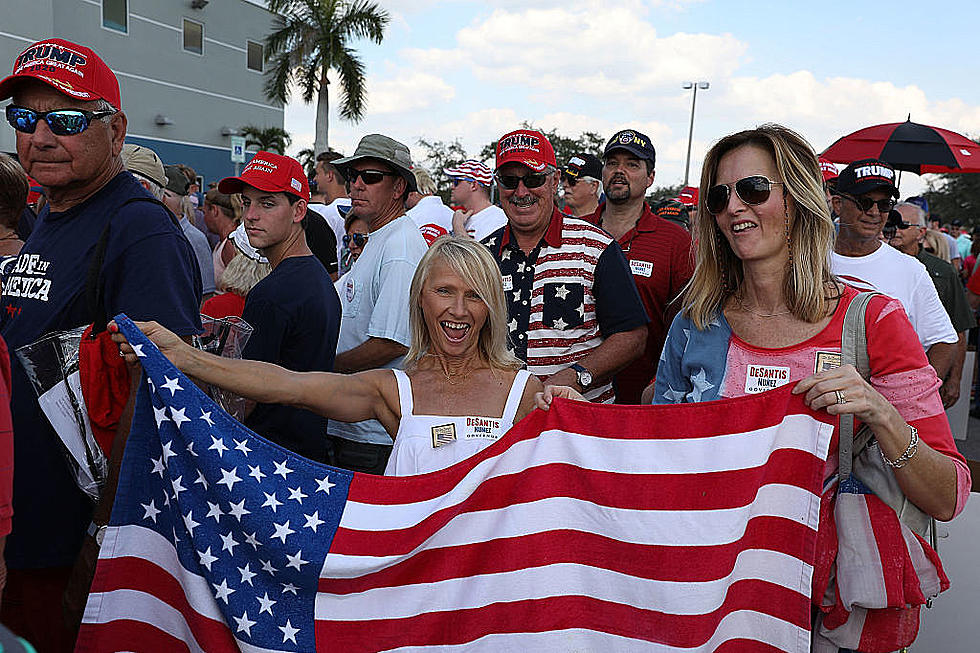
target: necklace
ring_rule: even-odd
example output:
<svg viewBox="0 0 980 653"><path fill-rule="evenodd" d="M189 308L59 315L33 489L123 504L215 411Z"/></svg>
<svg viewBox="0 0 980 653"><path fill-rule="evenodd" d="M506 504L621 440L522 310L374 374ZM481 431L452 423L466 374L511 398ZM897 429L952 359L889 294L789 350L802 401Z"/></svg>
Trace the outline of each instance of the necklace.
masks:
<svg viewBox="0 0 980 653"><path fill-rule="evenodd" d="M428 353L425 356L430 356L439 360L439 368L442 372L447 382L451 385L457 385L463 382L474 368L470 367L459 373L450 373L442 363L441 357L436 354Z"/></svg>
<svg viewBox="0 0 980 653"><path fill-rule="evenodd" d="M767 318L784 315L791 314L792 310L788 310L771 313L761 313L745 305L740 297L736 295L735 299L741 308L759 317Z"/></svg>

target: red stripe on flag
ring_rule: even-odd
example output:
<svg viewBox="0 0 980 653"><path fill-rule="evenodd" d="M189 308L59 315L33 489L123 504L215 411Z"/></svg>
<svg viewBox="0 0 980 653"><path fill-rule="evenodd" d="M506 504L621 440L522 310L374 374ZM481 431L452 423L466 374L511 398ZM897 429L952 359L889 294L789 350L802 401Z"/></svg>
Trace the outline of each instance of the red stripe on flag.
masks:
<svg viewBox="0 0 980 653"><path fill-rule="evenodd" d="M664 546L627 543L596 534L570 530L560 530L444 548L424 550L404 561L360 578L320 578L319 591L332 594L349 594L405 584L437 582L460 577L461 570L480 570L481 574L503 573L554 564L571 563L583 564L645 579L681 582L704 582L723 578L731 573L740 552L752 549L769 550L800 558L815 547L816 533L805 525L784 518L759 516L751 520L743 537L731 544L710 546Z"/></svg>
<svg viewBox="0 0 980 653"><path fill-rule="evenodd" d="M584 629L679 647L698 647L709 641L723 618L734 611L743 610L767 614L800 628L809 628L810 615L808 598L794 591L762 581L748 580L734 583L730 586L724 602L716 611L702 615L677 615L579 596L567 596L494 604L479 608L455 610L451 612L427 612L407 618L352 621L317 620L316 625L316 641L330 642L330 647L350 653L356 651L372 651L415 645L443 646L464 644L494 633L557 631L571 629Z"/></svg>
<svg viewBox="0 0 980 653"><path fill-rule="evenodd" d="M339 528L331 546L331 554L392 555L409 553L456 517L469 512L496 510L553 497L569 497L612 508L651 510L705 510L741 507L752 503L760 486L768 484L784 484L806 489L807 480L799 471L821 465L813 455L797 450L788 449L773 452L770 464L748 469L697 474L646 475L596 471L565 464L540 465L521 472L487 479L462 501L430 515L410 528L384 531ZM361 477L357 476L352 486L352 492Z"/></svg>
<svg viewBox="0 0 980 653"><path fill-rule="evenodd" d="M237 650L237 643L225 624L198 613L188 602L184 589L180 584L168 571L149 561L133 557L101 558L98 564L99 576L93 583L91 592L110 592L116 590L133 590L149 594L166 603L182 614L196 642L206 651L229 650Z"/></svg>
<svg viewBox="0 0 980 653"><path fill-rule="evenodd" d="M148 651L174 653L189 653L190 649L185 642L145 622L126 619L120 619L100 624L83 624L73 653L93 653L123 651ZM214 651L220 650L235 651L237 647L220 649L210 649Z"/></svg>

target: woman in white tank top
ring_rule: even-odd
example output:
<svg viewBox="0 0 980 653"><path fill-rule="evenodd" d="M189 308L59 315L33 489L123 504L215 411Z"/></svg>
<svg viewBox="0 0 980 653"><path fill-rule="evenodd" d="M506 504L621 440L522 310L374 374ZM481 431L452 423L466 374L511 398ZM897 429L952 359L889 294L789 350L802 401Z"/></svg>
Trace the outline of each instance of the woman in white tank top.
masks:
<svg viewBox="0 0 980 653"><path fill-rule="evenodd" d="M540 380L521 369L524 365L507 347L507 312L498 265L485 247L472 239L444 236L437 239L422 258L413 277L409 298L411 344L404 360L405 370L374 369L350 375L319 372L296 373L265 362L219 358L193 348L155 323L137 323L144 332L178 368L193 377L258 402L298 406L339 421L379 420L396 442L385 473L399 475L422 473L447 467L487 447L534 408L534 394L543 389ZM135 354L118 331L113 336L128 361L135 362Z"/></svg>

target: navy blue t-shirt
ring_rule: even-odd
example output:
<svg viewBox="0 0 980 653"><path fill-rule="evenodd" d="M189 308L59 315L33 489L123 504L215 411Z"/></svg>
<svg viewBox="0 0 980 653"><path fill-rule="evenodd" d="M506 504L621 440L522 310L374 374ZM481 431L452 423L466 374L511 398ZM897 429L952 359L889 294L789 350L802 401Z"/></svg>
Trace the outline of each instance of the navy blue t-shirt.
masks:
<svg viewBox="0 0 980 653"><path fill-rule="evenodd" d="M49 333L92 323L84 291L92 254L107 222L111 220L102 272L105 315L112 316L123 311L136 320L155 320L181 335L200 333L201 280L192 248L163 205L140 200L119 208L129 198L150 196L128 172L121 172L90 199L64 212L52 213L45 207L16 261L4 278L0 307L0 333L10 346L12 369L12 409L15 443L14 506L13 531L7 540L5 556L11 569L72 565L91 517L92 502L77 488L55 434L39 408L36 395L14 350Z"/></svg>
<svg viewBox="0 0 980 653"><path fill-rule="evenodd" d="M313 256L285 258L249 292L242 316L254 329L242 353L242 358L270 362L294 371L332 371L339 332L341 309L335 287L323 265ZM274 404L257 404L245 422L249 428L288 449L310 459L327 462L326 419L309 411L289 406Z"/></svg>

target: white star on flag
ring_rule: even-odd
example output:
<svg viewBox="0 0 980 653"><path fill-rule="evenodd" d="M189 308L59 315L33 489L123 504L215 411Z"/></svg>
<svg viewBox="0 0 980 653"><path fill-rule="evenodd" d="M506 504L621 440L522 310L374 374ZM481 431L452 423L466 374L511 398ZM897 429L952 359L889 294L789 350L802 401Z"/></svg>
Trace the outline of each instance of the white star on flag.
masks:
<svg viewBox="0 0 980 653"><path fill-rule="evenodd" d="M251 626L256 625L257 622L249 620L246 610L241 617L236 617L232 615L236 622L238 627L238 632L244 632L251 637L251 633L250 630Z"/></svg>
<svg viewBox="0 0 980 653"><path fill-rule="evenodd" d="M261 507L270 507L274 513L277 512L277 507L283 505L277 498L275 492L271 493L272 494L262 492L266 498L265 504L264 502Z"/></svg>
<svg viewBox="0 0 980 653"><path fill-rule="evenodd" d="M262 478L265 478L266 476L261 470L259 465L252 466L248 465L250 471L248 475L255 478L257 482L260 482Z"/></svg>
<svg viewBox="0 0 980 653"><path fill-rule="evenodd" d="M203 552L197 551L199 556L200 562L208 571L211 571L211 564L219 559L219 558L211 554L211 548L210 546Z"/></svg>
<svg viewBox="0 0 980 653"><path fill-rule="evenodd" d="M248 440L244 439L240 442L232 438L235 443L235 449L240 451L247 457L248 453L252 451L247 445Z"/></svg>
<svg viewBox="0 0 980 653"><path fill-rule="evenodd" d="M234 540L233 533L231 530L229 533L223 535L219 534L219 536L222 541L222 550L227 551L233 555L234 555L234 547L240 544Z"/></svg>
<svg viewBox="0 0 980 653"><path fill-rule="evenodd" d="M289 562L287 563L287 567L294 567L297 571L301 571L301 566L309 562L301 558L302 550L298 550L296 554L292 556L287 555L286 557Z"/></svg>
<svg viewBox="0 0 980 653"><path fill-rule="evenodd" d="M133 352L138 358L143 358L147 355L142 351L143 344L137 344L135 345L131 345Z"/></svg>
<svg viewBox="0 0 980 653"><path fill-rule="evenodd" d="M295 488L289 488L289 495L288 499L296 500L300 504L302 504L302 499L309 496L303 493L300 486Z"/></svg>
<svg viewBox="0 0 980 653"><path fill-rule="evenodd" d="M222 477L217 483L227 485L229 491L233 489L233 484L242 480L237 475L237 467L234 467L230 470L221 469Z"/></svg>
<svg viewBox="0 0 980 653"><path fill-rule="evenodd" d="M221 459L223 452L228 451L228 448L224 444L223 439L212 435L211 437L212 443L208 448L208 450L216 450Z"/></svg>
<svg viewBox="0 0 980 653"><path fill-rule="evenodd" d="M251 513L252 512L244 508L245 500L244 498L237 504L229 502L230 509L227 514L237 518L240 523L243 516Z"/></svg>
<svg viewBox="0 0 980 653"><path fill-rule="evenodd" d="M295 531L289 527L289 520L287 520L282 524L273 523L275 533L269 539L280 538L284 545L288 535L295 533Z"/></svg>
<svg viewBox="0 0 980 653"><path fill-rule="evenodd" d="M155 507L155 501L151 500L149 504L141 504L145 511L144 519L152 519L155 524L157 520L157 516L161 511Z"/></svg>
<svg viewBox="0 0 980 653"><path fill-rule="evenodd" d="M292 626L288 618L286 624L283 626L279 626L279 628L283 633L283 644L288 640L293 642L295 645L296 641L295 636L299 631L299 629Z"/></svg>
<svg viewBox="0 0 980 653"><path fill-rule="evenodd" d="M555 287L555 296L560 299L564 300L570 291L566 288L564 284Z"/></svg>
<svg viewBox="0 0 980 653"><path fill-rule="evenodd" d="M311 515L303 515L306 519L306 524L303 526L306 528L311 528L315 534L317 526L321 525L325 523L324 521L319 519L318 515L318 511L314 511Z"/></svg>
<svg viewBox="0 0 980 653"><path fill-rule="evenodd" d="M227 579L223 579L221 583L219 584L212 583L216 591L216 599L223 600L227 605L229 596L237 590L229 588L227 584Z"/></svg>
<svg viewBox="0 0 980 653"><path fill-rule="evenodd" d="M215 522L219 522L220 516L224 515L223 511L220 508L219 504L208 501L209 510L205 518L214 518Z"/></svg>
<svg viewBox="0 0 980 653"><path fill-rule="evenodd" d="M259 615L263 612L267 612L271 615L273 614L272 610L272 606L278 602L273 600L268 597L268 592L265 592L263 596L257 598L260 604Z"/></svg>
<svg viewBox="0 0 980 653"><path fill-rule="evenodd" d="M179 384L179 378L175 378L171 379L165 375L164 377L166 382L161 386L171 391L171 396L173 397L177 390L184 390Z"/></svg>
<svg viewBox="0 0 980 653"><path fill-rule="evenodd" d="M185 408L178 409L171 407L171 417L177 427L179 428L183 422L187 422L192 421L185 416Z"/></svg>
<svg viewBox="0 0 980 653"><path fill-rule="evenodd" d="M206 422L209 426L213 427L215 424L211 417L211 411L205 411L201 408L201 416L198 418Z"/></svg>
<svg viewBox="0 0 980 653"><path fill-rule="evenodd" d="M251 586L253 586L252 580L257 574L250 571L250 563L248 563L243 567L237 568L241 576L241 583L247 583Z"/></svg>
<svg viewBox="0 0 980 653"><path fill-rule="evenodd" d="M158 407L153 407L154 416L158 427L165 421L169 421L169 417L167 417L167 407L156 408Z"/></svg>
<svg viewBox="0 0 980 653"><path fill-rule="evenodd" d="M288 468L286 464L286 459L281 462L274 462L275 468L274 475L281 475L284 480L286 480L287 475L293 472L293 470Z"/></svg>
<svg viewBox="0 0 980 653"><path fill-rule="evenodd" d="M322 491L329 495L330 493L330 489L336 485L330 482L328 476L324 476L324 478L316 480L318 486L316 492Z"/></svg>

